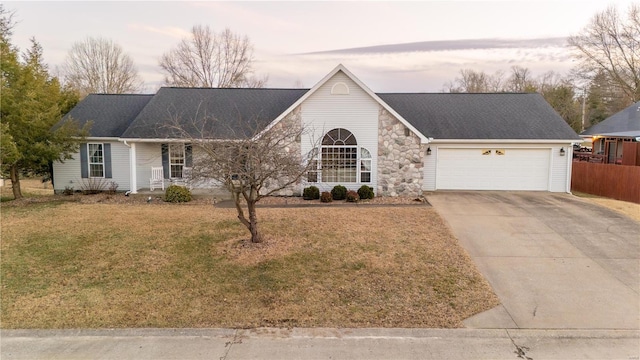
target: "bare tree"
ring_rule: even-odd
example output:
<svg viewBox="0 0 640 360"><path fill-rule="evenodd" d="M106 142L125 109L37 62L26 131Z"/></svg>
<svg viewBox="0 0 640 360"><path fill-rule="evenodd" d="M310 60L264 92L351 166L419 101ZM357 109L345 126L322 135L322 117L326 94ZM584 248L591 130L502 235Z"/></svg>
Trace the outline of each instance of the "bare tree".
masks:
<svg viewBox="0 0 640 360"><path fill-rule="evenodd" d="M640 4L632 3L628 9L626 21L620 16L616 8L612 6L594 16L580 34L569 37L568 42L573 51L573 57L579 61L578 72L584 79L592 80L598 73L604 72L613 85L621 90L627 98L627 104L640 100Z"/></svg>
<svg viewBox="0 0 640 360"><path fill-rule="evenodd" d="M258 243L264 240L259 230L256 203L262 198L284 190L298 184L308 172L313 163L305 156L301 154L301 140L307 132L302 126L299 117L286 118L272 127L262 131L257 121L250 124L240 118L233 128L214 119L208 119L186 126L178 120L173 128L186 137L192 145L193 153L192 178L196 181L214 181L225 186L231 193L236 207L238 220L250 231L252 243ZM245 129L239 129L237 124L245 124ZM223 134L225 139L219 140L217 134ZM245 215L244 206L246 205L247 212Z"/></svg>
<svg viewBox="0 0 640 360"><path fill-rule="evenodd" d="M497 71L493 76L482 71L477 71L470 69L462 69L460 72L460 76L455 78L452 82L445 84L445 91L456 93L475 93L500 92L503 84L503 72Z"/></svg>
<svg viewBox="0 0 640 360"><path fill-rule="evenodd" d="M71 86L77 89L82 97L90 93L107 93L116 94L137 92L141 90L144 84L130 56L123 52L122 47L110 40L102 38L93 38L89 37L83 41L74 43L68 54L63 67L66 82Z"/></svg>
<svg viewBox="0 0 640 360"><path fill-rule="evenodd" d="M529 69L518 66L513 66L511 69L511 74L507 81L505 85L504 90L510 92L515 92L519 93L526 92L536 92L536 85L533 79L533 77Z"/></svg>
<svg viewBox="0 0 640 360"><path fill-rule="evenodd" d="M267 80L267 76L259 78L253 76L253 47L247 36L242 37L232 32L228 28L220 33L213 32L208 26L196 25L191 29L191 37L180 42L177 47L162 55L159 64L165 74L165 81L167 85L190 87L220 87L224 88L239 87L249 87L256 88L263 87Z"/></svg>
<svg viewBox="0 0 640 360"><path fill-rule="evenodd" d="M581 107L575 92L575 87L569 78L564 78L555 72L548 72L535 78L528 68L513 65L509 78L505 81L503 80L504 72L498 71L493 75L489 75L481 71L466 69L460 70L460 75L447 85L449 92L479 93L484 92L490 93L501 92L539 92L545 99L574 130L581 131L582 124L581 119Z"/></svg>

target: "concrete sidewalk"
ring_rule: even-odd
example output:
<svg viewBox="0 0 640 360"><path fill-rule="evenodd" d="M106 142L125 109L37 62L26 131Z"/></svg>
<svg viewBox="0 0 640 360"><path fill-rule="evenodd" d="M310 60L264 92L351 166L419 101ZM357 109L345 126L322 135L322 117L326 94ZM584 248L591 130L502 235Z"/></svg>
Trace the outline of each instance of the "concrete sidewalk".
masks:
<svg viewBox="0 0 640 360"><path fill-rule="evenodd" d="M3 360L24 359L222 359L475 359L616 359L634 360L640 357L640 332L632 330L513 330L445 329L330 329L326 328L306 329L284 329L261 328L248 330L214 329L52 330L0 330L0 355Z"/></svg>

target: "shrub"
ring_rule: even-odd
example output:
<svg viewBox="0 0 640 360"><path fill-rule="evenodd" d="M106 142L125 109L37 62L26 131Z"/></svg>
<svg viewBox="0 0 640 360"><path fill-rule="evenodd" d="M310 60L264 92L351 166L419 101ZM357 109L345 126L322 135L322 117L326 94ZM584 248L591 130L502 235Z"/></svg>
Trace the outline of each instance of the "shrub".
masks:
<svg viewBox="0 0 640 360"><path fill-rule="evenodd" d="M175 185L171 185L166 189L165 196L165 201L175 203L184 202L188 202L192 200L192 195L190 191L186 187Z"/></svg>
<svg viewBox="0 0 640 360"><path fill-rule="evenodd" d="M107 185L107 189L106 191L107 193L112 195L116 193L117 192L118 184L114 181L109 181Z"/></svg>
<svg viewBox="0 0 640 360"><path fill-rule="evenodd" d="M332 199L332 194L329 192L322 192L320 198L321 202L326 203L332 202L333 198Z"/></svg>
<svg viewBox="0 0 640 360"><path fill-rule="evenodd" d="M331 191L331 193L333 200L343 200L346 198L347 188L341 185L336 185Z"/></svg>
<svg viewBox="0 0 640 360"><path fill-rule="evenodd" d="M311 186L303 189L303 199L306 200L312 200L319 199L320 197L320 193L319 189L315 186Z"/></svg>
<svg viewBox="0 0 640 360"><path fill-rule="evenodd" d="M108 185L108 181L104 178L83 178L79 183L80 188L83 194L88 195L92 194L96 194L104 192Z"/></svg>
<svg viewBox="0 0 640 360"><path fill-rule="evenodd" d="M357 192L359 196L360 199L373 199L374 197L374 193L373 188L366 185L362 185L358 190Z"/></svg>
<svg viewBox="0 0 640 360"><path fill-rule="evenodd" d="M69 196L74 194L74 189L73 187L65 186L65 188L62 193L66 196Z"/></svg>
<svg viewBox="0 0 640 360"><path fill-rule="evenodd" d="M346 195L346 201L349 202L355 202L359 201L360 198L357 192L353 190L349 190Z"/></svg>

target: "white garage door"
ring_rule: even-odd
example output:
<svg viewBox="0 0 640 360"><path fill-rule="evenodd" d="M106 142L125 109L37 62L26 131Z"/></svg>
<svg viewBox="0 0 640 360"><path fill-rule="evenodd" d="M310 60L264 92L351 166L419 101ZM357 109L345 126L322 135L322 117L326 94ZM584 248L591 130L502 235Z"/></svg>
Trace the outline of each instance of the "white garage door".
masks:
<svg viewBox="0 0 640 360"><path fill-rule="evenodd" d="M436 174L436 189L474 190L549 190L550 149L526 149L490 148L438 148Z"/></svg>

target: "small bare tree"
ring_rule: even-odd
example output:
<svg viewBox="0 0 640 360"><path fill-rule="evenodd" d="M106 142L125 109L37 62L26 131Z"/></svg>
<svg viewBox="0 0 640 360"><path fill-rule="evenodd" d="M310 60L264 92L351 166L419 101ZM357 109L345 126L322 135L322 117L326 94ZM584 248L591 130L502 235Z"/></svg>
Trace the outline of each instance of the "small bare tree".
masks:
<svg viewBox="0 0 640 360"><path fill-rule="evenodd" d="M63 67L66 82L71 86L79 91L81 98L91 93L102 93L117 94L139 92L143 87L143 80L139 75L131 57L123 51L122 47L110 40L102 38L93 38L89 37L83 41L74 43L68 54Z"/></svg>
<svg viewBox="0 0 640 360"><path fill-rule="evenodd" d="M266 77L261 78L253 77L253 47L248 38L235 34L228 28L220 33L213 32L208 26L196 25L191 29L191 38L182 40L177 47L162 55L159 64L165 74L165 81L167 85L189 87L219 87L224 88L241 87L262 88L267 81Z"/></svg>
<svg viewBox="0 0 640 360"><path fill-rule="evenodd" d="M193 162L192 177L197 181L215 181L225 186L231 193L236 207L238 219L250 231L252 243L262 242L263 238L259 230L256 203L262 198L282 191L299 183L309 170L312 162L301 154L301 140L307 132L302 126L299 117L294 116L286 118L269 129L260 131L261 127L255 122L241 130L233 129L213 119L201 121L196 125L185 126L183 122L177 129L183 136L187 135L193 147ZM217 134L223 133L225 139L212 139L214 131ZM200 135L196 137L192 136L196 131ZM246 203L247 215L243 207ZM239 119L238 124L243 123Z"/></svg>
<svg viewBox="0 0 640 360"><path fill-rule="evenodd" d="M444 91L455 93L475 93L496 92L501 91L503 83L503 71L497 71L493 76L482 71L477 71L470 69L461 69L459 78L458 76L451 82L446 83Z"/></svg>
<svg viewBox="0 0 640 360"><path fill-rule="evenodd" d="M573 57L579 61L577 72L584 79L593 80L597 74L604 73L611 84L621 90L627 98L627 104L640 100L640 4L636 3L629 5L626 21L620 16L616 8L612 6L594 16L586 27L579 34L569 37L568 42L573 51Z"/></svg>

